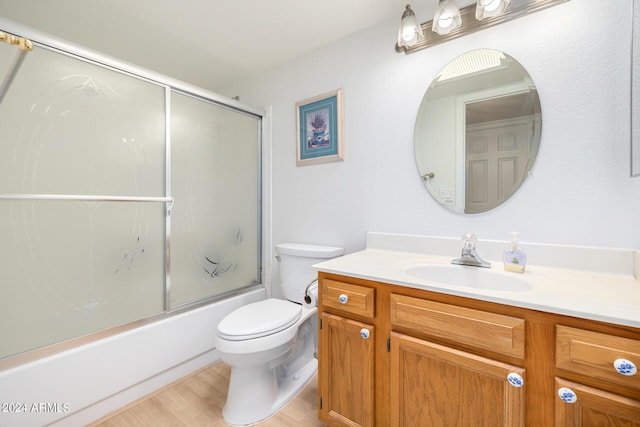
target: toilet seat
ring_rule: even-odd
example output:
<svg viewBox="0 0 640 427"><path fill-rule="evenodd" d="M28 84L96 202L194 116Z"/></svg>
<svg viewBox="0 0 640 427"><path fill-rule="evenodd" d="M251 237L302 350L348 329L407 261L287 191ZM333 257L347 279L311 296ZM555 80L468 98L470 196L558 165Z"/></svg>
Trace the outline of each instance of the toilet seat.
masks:
<svg viewBox="0 0 640 427"><path fill-rule="evenodd" d="M285 300L271 298L269 299L249 304L239 308L228 315L218 324L218 336L223 339L235 341L249 340L277 333L288 328L299 320L302 314L302 306Z"/></svg>

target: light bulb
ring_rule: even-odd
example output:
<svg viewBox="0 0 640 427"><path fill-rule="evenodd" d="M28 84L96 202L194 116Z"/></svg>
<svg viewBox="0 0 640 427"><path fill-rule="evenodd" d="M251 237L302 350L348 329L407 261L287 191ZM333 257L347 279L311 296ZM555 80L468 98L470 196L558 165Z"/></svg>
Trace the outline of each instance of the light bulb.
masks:
<svg viewBox="0 0 640 427"><path fill-rule="evenodd" d="M500 6L501 2L501 0L480 0L486 12L493 12Z"/></svg>
<svg viewBox="0 0 640 427"><path fill-rule="evenodd" d="M460 12L454 0L441 0L434 17L432 29L435 32L441 35L446 35L460 26L462 22Z"/></svg>
<svg viewBox="0 0 640 427"><path fill-rule="evenodd" d="M453 17L449 16L450 17L440 17L438 22L438 26L441 28L447 28L452 25L453 21Z"/></svg>
<svg viewBox="0 0 640 427"><path fill-rule="evenodd" d="M489 17L493 17L498 16L504 13L508 7L511 0L477 0L476 9L476 19L481 20Z"/></svg>
<svg viewBox="0 0 640 427"><path fill-rule="evenodd" d="M406 5L406 9L402 16L401 23L398 32L398 38L397 47L409 47L413 46L423 39L425 38L421 27L416 18L414 13L411 9L410 5Z"/></svg>
<svg viewBox="0 0 640 427"><path fill-rule="evenodd" d="M416 31L415 26L411 25L403 25L401 31L401 38L406 42L410 42L410 41L415 39L416 37Z"/></svg>

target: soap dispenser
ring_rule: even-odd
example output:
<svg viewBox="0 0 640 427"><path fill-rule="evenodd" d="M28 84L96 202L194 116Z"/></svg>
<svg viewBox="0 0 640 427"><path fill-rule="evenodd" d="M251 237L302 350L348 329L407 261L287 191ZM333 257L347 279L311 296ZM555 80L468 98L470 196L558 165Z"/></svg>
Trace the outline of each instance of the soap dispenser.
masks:
<svg viewBox="0 0 640 427"><path fill-rule="evenodd" d="M519 232L511 232L511 237L510 248L505 250L503 256L504 270L514 272L524 273L525 268L527 260L526 253L521 250L518 245L518 238Z"/></svg>

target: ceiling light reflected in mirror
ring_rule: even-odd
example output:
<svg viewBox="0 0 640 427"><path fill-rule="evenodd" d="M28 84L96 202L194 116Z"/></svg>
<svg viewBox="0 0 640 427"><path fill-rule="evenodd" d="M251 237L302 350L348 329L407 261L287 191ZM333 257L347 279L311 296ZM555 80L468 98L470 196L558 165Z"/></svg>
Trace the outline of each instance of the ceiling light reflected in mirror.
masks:
<svg viewBox="0 0 640 427"><path fill-rule="evenodd" d="M482 72L488 72L503 66L501 61L505 59L504 53L500 51L492 49L479 49L458 57L451 61L441 72L437 77L437 81L441 82L446 80L450 80L464 77L471 74L478 74Z"/></svg>

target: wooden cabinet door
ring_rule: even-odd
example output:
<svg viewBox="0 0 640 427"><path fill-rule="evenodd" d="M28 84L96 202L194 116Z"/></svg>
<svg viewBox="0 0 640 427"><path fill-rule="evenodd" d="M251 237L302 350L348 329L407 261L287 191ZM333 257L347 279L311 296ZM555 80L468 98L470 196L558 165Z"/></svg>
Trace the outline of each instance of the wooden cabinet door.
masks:
<svg viewBox="0 0 640 427"><path fill-rule="evenodd" d="M564 389L563 396L568 400L576 400L571 403L564 401L558 395L556 401L556 427L640 427L640 401L635 400L576 383L556 378L556 392Z"/></svg>
<svg viewBox="0 0 640 427"><path fill-rule="evenodd" d="M326 313L322 313L319 348L319 394L320 398L319 413L321 420L331 426L350 427L361 426L365 427L374 426L374 329L371 325Z"/></svg>
<svg viewBox="0 0 640 427"><path fill-rule="evenodd" d="M391 333L391 426L416 427L479 427L524 426L524 417L525 387L518 380L518 375L524 383L524 369L398 333ZM514 386L508 379L511 373L511 382L520 386Z"/></svg>

